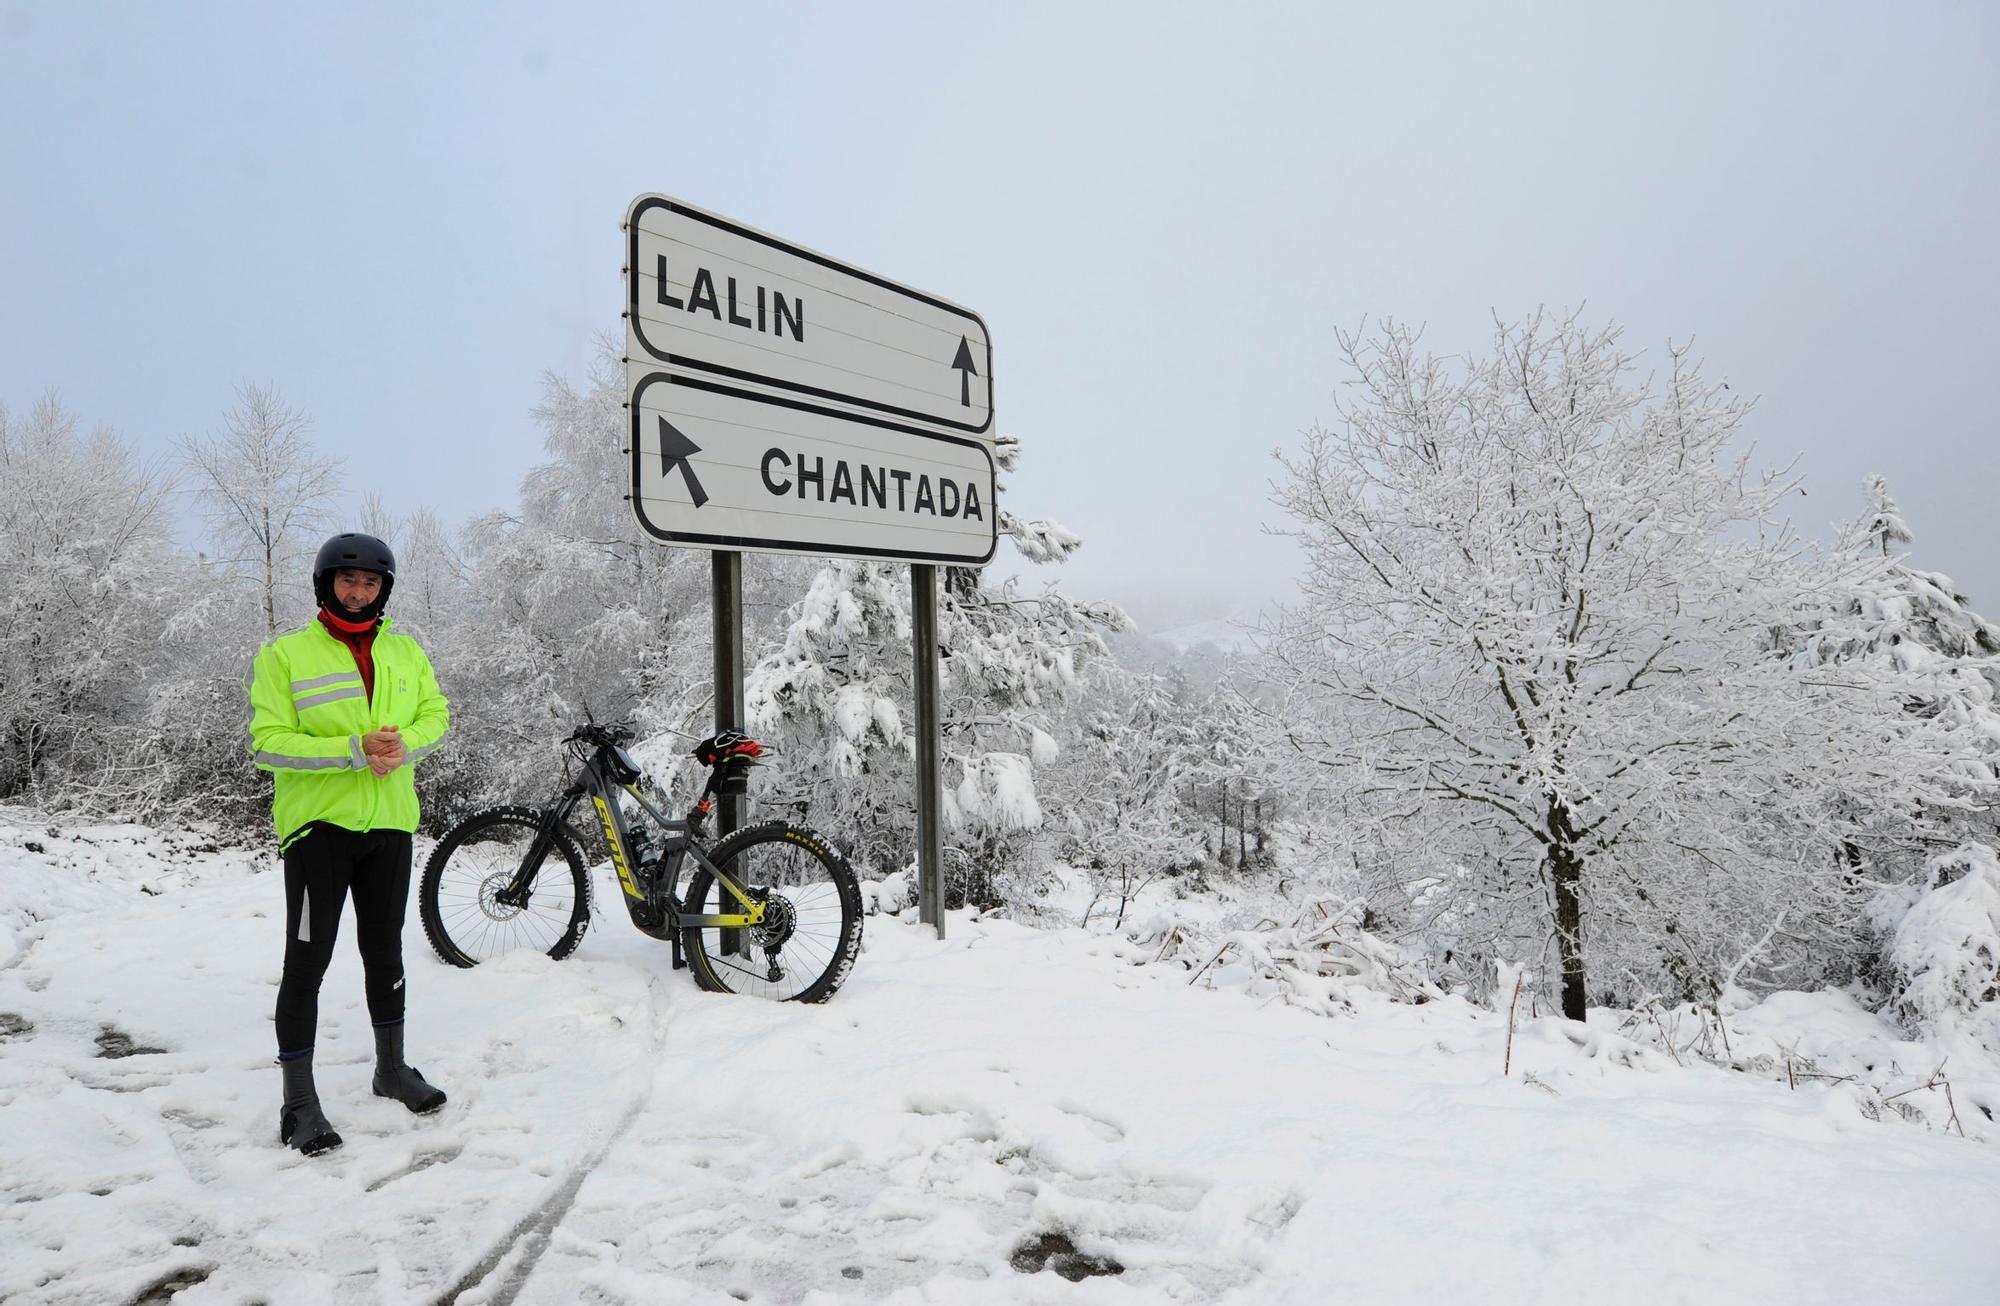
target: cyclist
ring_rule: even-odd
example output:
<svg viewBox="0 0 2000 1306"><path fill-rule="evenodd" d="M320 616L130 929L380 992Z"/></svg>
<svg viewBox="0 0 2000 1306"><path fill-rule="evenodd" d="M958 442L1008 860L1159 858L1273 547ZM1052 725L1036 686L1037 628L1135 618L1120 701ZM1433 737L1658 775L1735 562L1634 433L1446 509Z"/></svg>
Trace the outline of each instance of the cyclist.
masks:
<svg viewBox="0 0 2000 1306"><path fill-rule="evenodd" d="M393 633L382 614L395 582L395 558L386 544L371 535L345 532L323 543L311 571L319 613L306 626L268 642L257 653L249 689L253 761L274 775L273 813L285 869L286 943L275 1020L283 1087L279 1140L310 1156L341 1144L320 1106L312 1071L320 985L333 953L343 902L351 891L376 1051L373 1091L423 1115L440 1109L447 1097L403 1060L405 997L401 939L411 868L411 837L420 815L412 775L413 764L436 748L448 725L448 707L424 650L410 637Z"/></svg>

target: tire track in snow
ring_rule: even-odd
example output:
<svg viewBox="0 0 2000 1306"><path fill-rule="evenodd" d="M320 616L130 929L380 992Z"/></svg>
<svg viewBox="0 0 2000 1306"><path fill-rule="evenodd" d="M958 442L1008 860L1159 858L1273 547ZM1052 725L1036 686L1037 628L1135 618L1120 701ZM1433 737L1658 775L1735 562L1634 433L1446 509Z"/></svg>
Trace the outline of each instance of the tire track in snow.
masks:
<svg viewBox="0 0 2000 1306"><path fill-rule="evenodd" d="M455 1306L461 1296L484 1282L517 1252L521 1253L490 1300L491 1306L510 1306L524 1287L584 1184L642 1113L651 1098L656 1064L665 1039L665 1022L657 997L657 980L648 978L650 1016L647 1053L644 1059L641 1088L596 1146L560 1182L554 1190L501 1236L488 1252L431 1302L431 1306Z"/></svg>

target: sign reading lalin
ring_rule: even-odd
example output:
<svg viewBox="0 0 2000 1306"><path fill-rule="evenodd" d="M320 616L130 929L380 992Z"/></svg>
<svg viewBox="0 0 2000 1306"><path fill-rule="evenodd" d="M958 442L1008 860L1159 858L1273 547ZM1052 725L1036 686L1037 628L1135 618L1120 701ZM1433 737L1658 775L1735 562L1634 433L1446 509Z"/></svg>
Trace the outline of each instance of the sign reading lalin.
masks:
<svg viewBox="0 0 2000 1306"><path fill-rule="evenodd" d="M633 507L640 526L662 542L718 549L855 556L974 567L991 561L997 539L990 342L982 319L968 310L666 196L635 199L627 215L627 375Z"/></svg>

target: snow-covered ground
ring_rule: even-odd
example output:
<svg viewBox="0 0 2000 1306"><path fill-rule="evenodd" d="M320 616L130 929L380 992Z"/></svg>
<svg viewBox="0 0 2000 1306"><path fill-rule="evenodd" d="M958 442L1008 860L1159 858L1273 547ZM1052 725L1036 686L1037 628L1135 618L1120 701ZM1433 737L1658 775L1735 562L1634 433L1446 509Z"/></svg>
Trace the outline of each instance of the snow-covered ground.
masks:
<svg viewBox="0 0 2000 1306"><path fill-rule="evenodd" d="M1322 1017L1264 995L1226 959L1195 982L1152 946L1113 936L952 917L947 941L899 917L871 916L861 965L830 1005L798 1008L699 994L658 944L605 917L570 962L525 955L462 972L431 959L414 920L409 931L411 1059L453 1096L441 1115L419 1120L368 1093L370 1038L354 949L343 940L322 999L321 1091L346 1147L310 1161L277 1145L271 1010L281 955L282 888L272 857L222 853L127 826L51 830L0 812L0 1297L10 1303L814 1302L1993 1302L2000 1277L2000 1150L1857 1105L1853 1084L1734 1073L1620 1040L1611 1027L1529 1019L1517 1029L1505 1077L1506 1018L1453 999L1413 1007L1361 995L1353 1015ZM1796 998L1839 1038L1890 1040L1875 1018L1834 996ZM1780 1019L1769 1003L1744 1016L1738 1037L1782 1039L1755 1022Z"/></svg>

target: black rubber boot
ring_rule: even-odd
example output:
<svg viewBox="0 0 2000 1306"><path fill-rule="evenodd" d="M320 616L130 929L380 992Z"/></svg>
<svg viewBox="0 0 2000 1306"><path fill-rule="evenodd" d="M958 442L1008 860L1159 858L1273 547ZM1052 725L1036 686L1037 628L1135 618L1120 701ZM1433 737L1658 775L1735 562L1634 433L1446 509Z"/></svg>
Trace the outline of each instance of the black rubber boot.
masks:
<svg viewBox="0 0 2000 1306"><path fill-rule="evenodd" d="M423 1079L419 1071L407 1065L403 1059L403 1023L375 1028L377 1060L373 1081L373 1094L399 1101L415 1114L430 1114L442 1108L447 1100L446 1094Z"/></svg>
<svg viewBox="0 0 2000 1306"><path fill-rule="evenodd" d="M313 1077L313 1054L309 1051L302 1056L280 1060L284 1084L284 1095L280 1119L280 1141L309 1156L318 1155L340 1147L343 1140L327 1120L319 1103Z"/></svg>

